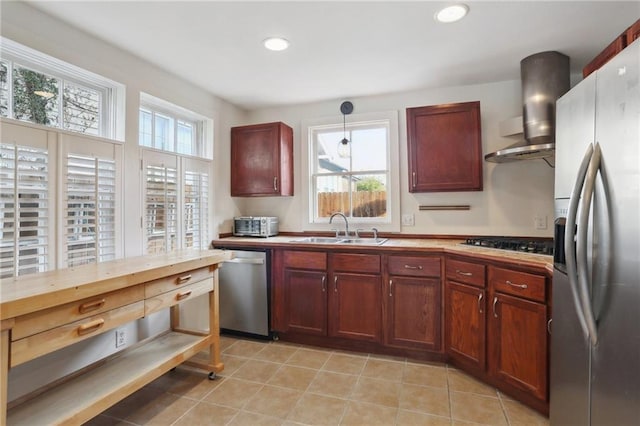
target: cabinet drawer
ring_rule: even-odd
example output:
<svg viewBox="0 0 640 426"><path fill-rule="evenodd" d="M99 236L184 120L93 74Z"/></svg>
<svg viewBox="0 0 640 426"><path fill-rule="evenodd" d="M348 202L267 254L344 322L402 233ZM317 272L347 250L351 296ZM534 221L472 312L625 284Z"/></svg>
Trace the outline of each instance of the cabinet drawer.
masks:
<svg viewBox="0 0 640 426"><path fill-rule="evenodd" d="M388 266L389 274L394 275L417 276L421 276L440 277L440 258L435 257L407 256L388 256Z"/></svg>
<svg viewBox="0 0 640 426"><path fill-rule="evenodd" d="M446 275L447 279L480 287L485 287L485 265L463 261L450 259L446 259Z"/></svg>
<svg viewBox="0 0 640 426"><path fill-rule="evenodd" d="M140 301L114 309L77 321L12 342L11 347L11 368L30 360L94 336L129 322L143 317L144 311L144 301Z"/></svg>
<svg viewBox="0 0 640 426"><path fill-rule="evenodd" d="M544 302L546 294L545 283L545 278L544 276L527 273L494 267L489 267L489 281L495 291L522 297L542 302Z"/></svg>
<svg viewBox="0 0 640 426"><path fill-rule="evenodd" d="M380 260L380 256L376 255L351 253L338 253L332 255L332 267L333 271L353 272L357 272L380 273L381 269Z"/></svg>
<svg viewBox="0 0 640 426"><path fill-rule="evenodd" d="M209 267L205 267L173 275L167 277L152 281L145 284L145 298L153 297L172 290L177 289L213 276L212 272Z"/></svg>
<svg viewBox="0 0 640 426"><path fill-rule="evenodd" d="M213 290L213 278L209 278L192 284L178 288L173 290L145 300L145 316L160 310L177 304L183 301L188 300L209 292Z"/></svg>
<svg viewBox="0 0 640 426"><path fill-rule="evenodd" d="M323 270L327 270L327 254L323 252L288 251L284 251L283 255L284 267L287 268L304 269Z"/></svg>
<svg viewBox="0 0 640 426"><path fill-rule="evenodd" d="M130 304L134 302L143 300L144 296L144 287L143 284L84 299L63 305L17 317L11 335L12 340L17 340L66 324L111 310L118 307Z"/></svg>

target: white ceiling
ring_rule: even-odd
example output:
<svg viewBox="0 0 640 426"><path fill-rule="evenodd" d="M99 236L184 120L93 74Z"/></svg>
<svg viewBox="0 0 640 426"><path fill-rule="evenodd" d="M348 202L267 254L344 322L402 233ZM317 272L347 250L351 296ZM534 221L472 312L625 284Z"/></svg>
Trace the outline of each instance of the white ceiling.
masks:
<svg viewBox="0 0 640 426"><path fill-rule="evenodd" d="M640 16L640 2L552 1L467 1L471 11L463 21L451 24L438 24L432 17L447 1L380 1L374 2L304 1L284 2L152 1L120 2L98 1L29 1L33 6L184 78L218 96L246 109L251 109L404 91L424 88L482 83L519 78L519 61L528 55L549 50L557 50L571 57L572 72L578 73L586 63ZM282 53L264 50L261 41L270 36L281 36L291 41L291 47Z"/></svg>

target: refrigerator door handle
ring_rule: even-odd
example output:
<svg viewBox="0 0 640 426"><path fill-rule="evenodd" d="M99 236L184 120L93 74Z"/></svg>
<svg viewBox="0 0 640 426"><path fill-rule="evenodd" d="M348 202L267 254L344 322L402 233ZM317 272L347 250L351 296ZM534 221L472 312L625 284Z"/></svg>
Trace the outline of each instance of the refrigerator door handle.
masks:
<svg viewBox="0 0 640 426"><path fill-rule="evenodd" d="M578 320L583 331L586 340L589 338L589 332L578 290L578 276L576 260L576 235L575 233L577 213L588 167L589 167L593 153L593 146L589 144L579 168L577 176L571 195L566 219L564 244L566 263L566 271Z"/></svg>
<svg viewBox="0 0 640 426"><path fill-rule="evenodd" d="M600 167L601 151L599 144L596 144L586 175L583 195L577 232L577 263L579 294L587 327L592 345L595 346L598 340L596 323L591 302L591 297L590 290L591 285L589 277L587 247L588 238L587 233L592 200L595 189L596 178Z"/></svg>

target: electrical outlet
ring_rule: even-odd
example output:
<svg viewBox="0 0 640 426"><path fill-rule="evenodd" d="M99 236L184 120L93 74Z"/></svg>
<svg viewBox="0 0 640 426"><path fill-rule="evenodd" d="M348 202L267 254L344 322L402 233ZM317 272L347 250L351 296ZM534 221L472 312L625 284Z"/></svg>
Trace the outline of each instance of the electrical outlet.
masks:
<svg viewBox="0 0 640 426"><path fill-rule="evenodd" d="M121 329L116 329L115 334L116 338L115 347L118 348L125 345L125 329L123 328L119 328Z"/></svg>
<svg viewBox="0 0 640 426"><path fill-rule="evenodd" d="M536 215L534 218L534 226L536 230L546 230L547 228L547 216L545 215Z"/></svg>
<svg viewBox="0 0 640 426"><path fill-rule="evenodd" d="M402 214L401 220L403 226L414 226L415 224L414 214Z"/></svg>

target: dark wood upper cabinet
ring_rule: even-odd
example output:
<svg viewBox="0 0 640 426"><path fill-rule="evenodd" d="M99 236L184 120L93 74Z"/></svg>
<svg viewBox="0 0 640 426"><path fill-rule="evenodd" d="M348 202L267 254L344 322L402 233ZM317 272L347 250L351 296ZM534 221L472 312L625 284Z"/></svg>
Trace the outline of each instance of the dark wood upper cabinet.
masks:
<svg viewBox="0 0 640 426"><path fill-rule="evenodd" d="M244 197L257 196L293 196L293 133L292 128L281 122L234 127L231 130L231 196L240 196Z"/></svg>
<svg viewBox="0 0 640 426"><path fill-rule="evenodd" d="M640 38L640 19L639 19L622 33L619 35L593 59L583 68L583 78L585 78L592 73L600 68L637 39Z"/></svg>
<svg viewBox="0 0 640 426"><path fill-rule="evenodd" d="M408 159L409 169L409 192L479 191L483 190L480 101L420 107L407 108Z"/></svg>

